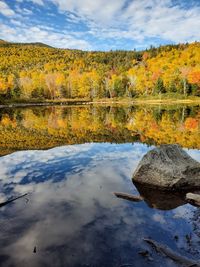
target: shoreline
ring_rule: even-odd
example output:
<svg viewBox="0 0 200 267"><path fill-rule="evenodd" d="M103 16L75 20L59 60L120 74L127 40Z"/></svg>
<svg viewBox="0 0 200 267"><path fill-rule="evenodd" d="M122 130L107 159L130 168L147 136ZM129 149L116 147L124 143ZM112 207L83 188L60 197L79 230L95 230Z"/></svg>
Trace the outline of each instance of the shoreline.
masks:
<svg viewBox="0 0 200 267"><path fill-rule="evenodd" d="M158 105L165 104L169 105L176 104L200 104L200 98L198 99L136 99L132 100L126 99L112 99L114 100L109 99L109 100L105 99L93 100L95 101L87 100L63 100L38 102L17 102L2 104L0 104L0 108L10 108L38 106L54 106L58 105L59 106L80 105L84 105L105 104L109 104L107 105L114 104L122 104L135 105L139 104Z"/></svg>

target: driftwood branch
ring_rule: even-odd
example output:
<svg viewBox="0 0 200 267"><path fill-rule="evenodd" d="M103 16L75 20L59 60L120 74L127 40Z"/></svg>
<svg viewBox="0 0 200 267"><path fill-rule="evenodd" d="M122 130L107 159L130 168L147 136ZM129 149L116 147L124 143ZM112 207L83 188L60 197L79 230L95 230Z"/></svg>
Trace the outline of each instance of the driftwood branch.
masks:
<svg viewBox="0 0 200 267"><path fill-rule="evenodd" d="M200 207L200 194L188 193L186 195L186 201L192 205L199 207Z"/></svg>
<svg viewBox="0 0 200 267"><path fill-rule="evenodd" d="M25 194L24 194L20 196L13 198L4 202L0 203L0 208L12 202L16 201L16 200L24 197L28 195L27 193Z"/></svg>
<svg viewBox="0 0 200 267"><path fill-rule="evenodd" d="M135 195L125 193L121 192L114 192L114 195L119 198L125 199L130 201L137 202L143 201L143 197Z"/></svg>
<svg viewBox="0 0 200 267"><path fill-rule="evenodd" d="M165 245L160 244L157 242L151 239L146 239L145 237L144 241L151 245L156 251L162 254L163 254L174 261L184 266L189 267L200 267L200 262L198 262L192 259L190 259L179 254L175 252L167 246Z"/></svg>

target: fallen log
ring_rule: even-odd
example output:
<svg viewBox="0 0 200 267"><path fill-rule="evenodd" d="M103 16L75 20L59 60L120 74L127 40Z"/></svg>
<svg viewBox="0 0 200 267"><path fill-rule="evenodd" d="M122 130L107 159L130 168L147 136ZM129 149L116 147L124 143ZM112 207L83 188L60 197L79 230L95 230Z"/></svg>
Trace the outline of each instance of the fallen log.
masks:
<svg viewBox="0 0 200 267"><path fill-rule="evenodd" d="M190 259L175 252L167 246L165 245L160 244L157 242L151 239L148 239L144 238L143 240L149 244L158 252L165 255L166 256L176 262L184 266L189 267L200 267L200 262L198 262L192 259Z"/></svg>
<svg viewBox="0 0 200 267"><path fill-rule="evenodd" d="M20 196L13 198L4 202L0 203L0 208L8 204L17 200L18 199L25 197L25 196L29 194L26 194L28 193L24 194Z"/></svg>
<svg viewBox="0 0 200 267"><path fill-rule="evenodd" d="M116 197L128 200L135 202L139 202L144 200L142 196L129 194L121 192L114 192L114 194Z"/></svg>
<svg viewBox="0 0 200 267"><path fill-rule="evenodd" d="M191 204L195 206L200 207L200 194L191 193L187 193L186 196L186 201Z"/></svg>

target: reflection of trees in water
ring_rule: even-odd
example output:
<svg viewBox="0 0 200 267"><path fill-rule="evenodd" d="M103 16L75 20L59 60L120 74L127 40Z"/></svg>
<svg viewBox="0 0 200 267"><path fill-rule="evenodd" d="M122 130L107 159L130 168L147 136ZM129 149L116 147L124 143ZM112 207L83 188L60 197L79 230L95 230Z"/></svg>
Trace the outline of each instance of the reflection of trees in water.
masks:
<svg viewBox="0 0 200 267"><path fill-rule="evenodd" d="M31 110L36 117L43 117L48 116L48 115L50 112L50 110L45 108L46 107L34 107L36 108L31 108Z"/></svg>
<svg viewBox="0 0 200 267"><path fill-rule="evenodd" d="M187 117L192 116L190 117L195 117L197 115L197 111L198 111L196 107L192 107L185 106L175 109L166 109L162 107L163 108L157 108L153 109L153 115L154 119L158 122L162 120L163 113L164 114L168 114L171 120L173 120L175 115L177 117L178 121L183 122L184 122Z"/></svg>
<svg viewBox="0 0 200 267"><path fill-rule="evenodd" d="M68 144L88 142L117 142L115 143L141 141L150 144L173 143L179 143L185 147L189 147L198 148L200 143L199 131L200 119L198 107L179 106L177 107L159 106L155 107L139 106L130 107L122 106L92 106L79 106L57 107L53 106L47 107L16 108L16 109L9 108L0 110L0 128L1 146L19 149L30 149L47 148L63 144Z"/></svg>
<svg viewBox="0 0 200 267"><path fill-rule="evenodd" d="M14 110L16 109L4 108L6 109L0 109L0 122L2 120L3 116L7 115L11 121L15 118L15 114L18 112Z"/></svg>
<svg viewBox="0 0 200 267"><path fill-rule="evenodd" d="M153 112L153 116L156 122L157 122L161 121L163 113L166 111L162 109L155 109Z"/></svg>

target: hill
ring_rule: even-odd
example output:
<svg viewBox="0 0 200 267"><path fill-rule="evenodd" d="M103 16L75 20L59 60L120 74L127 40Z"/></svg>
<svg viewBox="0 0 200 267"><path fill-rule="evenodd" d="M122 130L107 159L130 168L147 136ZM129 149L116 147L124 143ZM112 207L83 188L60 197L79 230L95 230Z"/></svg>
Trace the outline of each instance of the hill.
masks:
<svg viewBox="0 0 200 267"><path fill-rule="evenodd" d="M4 44L9 43L7 41L0 39L0 44Z"/></svg>
<svg viewBox="0 0 200 267"><path fill-rule="evenodd" d="M89 52L77 50L61 49L53 48L41 43L8 43L3 40L0 46L0 93L1 101L8 99L24 99L28 100L33 99L49 99L72 98L103 98L148 96L169 94L169 93L181 95L185 97L189 95L200 96L200 43L196 42L190 44L168 45L156 48L152 47L148 50L142 51L111 51L107 52L93 51Z"/></svg>
<svg viewBox="0 0 200 267"><path fill-rule="evenodd" d="M48 48L52 47L48 45L40 42L30 43L24 43L10 42L0 39L0 46L8 47L17 46L34 46L45 47L50 47Z"/></svg>

